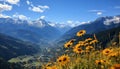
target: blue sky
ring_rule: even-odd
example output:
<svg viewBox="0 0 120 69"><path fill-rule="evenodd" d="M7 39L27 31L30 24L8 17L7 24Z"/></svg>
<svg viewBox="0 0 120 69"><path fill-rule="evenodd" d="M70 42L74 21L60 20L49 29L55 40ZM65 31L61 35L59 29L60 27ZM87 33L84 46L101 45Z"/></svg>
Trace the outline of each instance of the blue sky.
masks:
<svg viewBox="0 0 120 69"><path fill-rule="evenodd" d="M6 16L14 17L19 17L19 18L34 20L40 18L44 19L48 21L56 22L60 23L71 22L85 22L94 20L99 17L104 16L109 16L120 15L120 0L0 0L0 17L8 17Z"/></svg>

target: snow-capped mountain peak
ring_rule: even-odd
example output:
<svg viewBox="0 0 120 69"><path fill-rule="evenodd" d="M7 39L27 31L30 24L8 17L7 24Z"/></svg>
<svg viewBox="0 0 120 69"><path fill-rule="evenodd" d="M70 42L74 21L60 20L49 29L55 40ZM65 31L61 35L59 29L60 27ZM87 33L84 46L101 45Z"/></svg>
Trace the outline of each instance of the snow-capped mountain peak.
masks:
<svg viewBox="0 0 120 69"><path fill-rule="evenodd" d="M11 18L0 18L1 22L0 20L0 23L4 23L15 24L27 25L41 28L47 26L48 26L48 25L47 21L41 19L32 21L28 20L22 20L18 18L13 18L15 19Z"/></svg>
<svg viewBox="0 0 120 69"><path fill-rule="evenodd" d="M105 25L111 25L113 22L115 24L120 23L120 17L119 16L115 16L111 18L106 18L106 20L104 22Z"/></svg>
<svg viewBox="0 0 120 69"><path fill-rule="evenodd" d="M29 23L33 26L35 26L41 28L47 26L48 26L48 25L47 21L40 19L38 20L32 21L32 23Z"/></svg>
<svg viewBox="0 0 120 69"><path fill-rule="evenodd" d="M32 41L33 42L37 42L37 43L42 40L47 40L51 39L51 40L56 38L60 36L61 34L61 32L55 27L50 26L47 21L41 19L32 21L24 20L17 19L7 18L0 18L0 31L1 29L0 33L3 33L11 36L17 38L24 40Z"/></svg>

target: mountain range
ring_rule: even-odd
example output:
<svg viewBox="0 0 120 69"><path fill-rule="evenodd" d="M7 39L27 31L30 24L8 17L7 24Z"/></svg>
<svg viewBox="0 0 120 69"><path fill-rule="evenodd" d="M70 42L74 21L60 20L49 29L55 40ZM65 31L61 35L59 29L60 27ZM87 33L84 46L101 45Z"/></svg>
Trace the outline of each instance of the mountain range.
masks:
<svg viewBox="0 0 120 69"><path fill-rule="evenodd" d="M72 36L74 35L74 37L77 31L78 33L78 31L83 29L87 31L87 34L97 33L98 32L113 28L118 27L120 26L120 16L118 15L116 16L112 16L100 17L98 18L94 21L92 21L88 23L88 22L86 23L72 28L71 26L63 24L56 23L52 23L52 22L41 19L39 19L31 21L26 20L22 20L18 18L0 18L0 33L2 33L13 37L16 38L20 39L24 41L30 41L30 42L38 44L44 46L42 47L47 46L49 45L50 47L52 44L55 45L52 43L50 43L55 41L55 40L59 41L63 39L64 41L64 39L68 39Z"/></svg>
<svg viewBox="0 0 120 69"><path fill-rule="evenodd" d="M56 39L61 36L61 33L62 35L65 31L64 29L68 30L69 28L70 30L70 27L66 27L66 29L64 26L63 30L60 26L59 28L58 25L52 26L51 23L46 21L42 19L40 19L32 21L24 20L9 18L0 18L0 33L3 33L16 38L26 41L28 41L39 44L43 45L47 44L47 42L51 41L55 39ZM61 31L64 30L64 32Z"/></svg>
<svg viewBox="0 0 120 69"><path fill-rule="evenodd" d="M80 25L73 28L66 32L60 39L61 41L62 37L64 39L68 39L72 37L70 36L76 36L76 33L80 30L86 30L87 32L87 34L92 34L100 32L106 30L118 27L120 27L120 16L118 15L116 16L112 16L100 17L98 18L94 21L92 21L86 24Z"/></svg>

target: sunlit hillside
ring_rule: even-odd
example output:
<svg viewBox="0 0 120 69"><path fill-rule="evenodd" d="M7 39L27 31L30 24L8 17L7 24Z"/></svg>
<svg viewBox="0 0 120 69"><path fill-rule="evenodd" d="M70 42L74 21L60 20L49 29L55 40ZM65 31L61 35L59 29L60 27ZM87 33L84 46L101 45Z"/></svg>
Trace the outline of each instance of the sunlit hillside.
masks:
<svg viewBox="0 0 120 69"><path fill-rule="evenodd" d="M94 33L93 38L89 38L83 39L79 41L76 41L76 39L72 39L65 43L64 46L65 49L63 55L57 57L56 60L57 61L50 61L42 67L44 68L42 69L119 69L120 67L120 47L119 43L120 41L117 42L115 42L111 40L109 45L107 47L103 48L103 46L99 43L101 43L97 38L95 34ZM76 38L81 38L85 35L86 31L85 30L81 30L79 31L78 31L76 35L78 37ZM119 34L116 39L119 39L120 40L120 31ZM98 37L100 37L99 35Z"/></svg>

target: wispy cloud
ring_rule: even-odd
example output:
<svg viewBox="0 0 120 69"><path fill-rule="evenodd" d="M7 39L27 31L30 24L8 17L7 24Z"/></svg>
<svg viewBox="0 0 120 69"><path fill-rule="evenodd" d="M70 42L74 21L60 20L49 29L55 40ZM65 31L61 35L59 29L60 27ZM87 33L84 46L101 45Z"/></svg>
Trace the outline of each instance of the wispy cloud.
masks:
<svg viewBox="0 0 120 69"><path fill-rule="evenodd" d="M36 5L38 6L33 5L33 3L28 0L26 2L28 6L29 4L29 8L28 9L34 12L42 13L47 9L49 9L49 6L45 5L44 6L42 5Z"/></svg>
<svg viewBox="0 0 120 69"><path fill-rule="evenodd" d="M102 12L97 12L97 15L102 15L104 13Z"/></svg>
<svg viewBox="0 0 120 69"><path fill-rule="evenodd" d="M0 12L7 11L8 11L12 10L12 6L7 4L0 4Z"/></svg>
<svg viewBox="0 0 120 69"><path fill-rule="evenodd" d="M13 18L18 18L22 20L26 20L30 19L26 16L21 14L17 14L17 13L13 15Z"/></svg>
<svg viewBox="0 0 120 69"><path fill-rule="evenodd" d="M97 15L101 15L104 14L102 13L106 11L103 10L90 10L87 12L95 13Z"/></svg>
<svg viewBox="0 0 120 69"><path fill-rule="evenodd" d="M17 4L21 1L19 0L6 0L6 2L8 2L10 4Z"/></svg>
<svg viewBox="0 0 120 69"><path fill-rule="evenodd" d="M33 3L28 0L26 0L27 5L31 5Z"/></svg>
<svg viewBox="0 0 120 69"><path fill-rule="evenodd" d="M11 17L3 14L0 14L0 18L9 18Z"/></svg>
<svg viewBox="0 0 120 69"><path fill-rule="evenodd" d="M29 7L29 11L30 10L34 12L37 12L42 13L43 12L47 9L49 9L49 6L45 5L45 6L38 5L40 6L33 6Z"/></svg>
<svg viewBox="0 0 120 69"><path fill-rule="evenodd" d="M44 11L40 8L35 6L33 7L29 7L29 11L30 10L34 12L38 12L42 13Z"/></svg>
<svg viewBox="0 0 120 69"><path fill-rule="evenodd" d="M45 19L45 16L41 16L40 19Z"/></svg>

